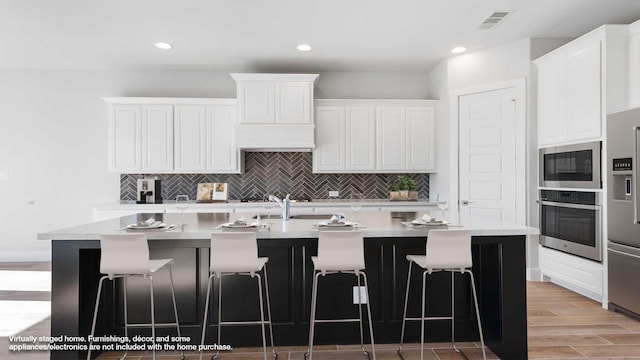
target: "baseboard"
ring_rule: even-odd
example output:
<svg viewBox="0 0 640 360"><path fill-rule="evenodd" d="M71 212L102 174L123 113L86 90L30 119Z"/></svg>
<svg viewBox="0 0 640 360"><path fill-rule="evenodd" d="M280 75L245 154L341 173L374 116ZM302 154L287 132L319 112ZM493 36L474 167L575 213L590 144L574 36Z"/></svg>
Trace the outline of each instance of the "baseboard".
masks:
<svg viewBox="0 0 640 360"><path fill-rule="evenodd" d="M0 262L51 262L51 251L2 251L0 254Z"/></svg>
<svg viewBox="0 0 640 360"><path fill-rule="evenodd" d="M541 269L537 268L527 268L526 279L528 281L542 281L543 277Z"/></svg>
<svg viewBox="0 0 640 360"><path fill-rule="evenodd" d="M544 281L548 281L556 284L567 289L589 298L598 302L602 303L602 296L598 294L593 292L574 285L572 283L555 278L551 278L544 275Z"/></svg>

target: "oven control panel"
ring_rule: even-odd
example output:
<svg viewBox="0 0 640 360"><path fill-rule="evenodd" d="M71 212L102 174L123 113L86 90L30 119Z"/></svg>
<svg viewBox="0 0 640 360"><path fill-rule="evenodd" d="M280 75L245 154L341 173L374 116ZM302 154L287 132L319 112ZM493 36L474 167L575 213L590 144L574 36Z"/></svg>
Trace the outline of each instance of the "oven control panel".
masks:
<svg viewBox="0 0 640 360"><path fill-rule="evenodd" d="M554 190L541 190L540 196L542 201L556 202L563 203L583 204L588 205L601 205L598 203L597 194L594 192L570 191Z"/></svg>
<svg viewBox="0 0 640 360"><path fill-rule="evenodd" d="M618 159L613 159L613 163L612 166L613 171L627 171L632 170L632 158L616 158Z"/></svg>

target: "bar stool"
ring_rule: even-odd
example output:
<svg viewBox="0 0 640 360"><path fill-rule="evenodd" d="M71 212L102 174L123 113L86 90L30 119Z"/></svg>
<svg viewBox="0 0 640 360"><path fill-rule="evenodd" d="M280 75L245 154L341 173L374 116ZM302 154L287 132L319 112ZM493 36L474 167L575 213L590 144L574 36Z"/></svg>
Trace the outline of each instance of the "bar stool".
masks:
<svg viewBox="0 0 640 360"><path fill-rule="evenodd" d="M365 267L363 241L363 233L359 231L344 231L328 230L319 232L318 245L318 256L311 258L314 265L314 273L312 296L312 301L308 350L304 357L312 360L314 328L316 322L359 322L360 328L361 347L363 354L370 358L369 354L364 348L362 317L362 302L360 298L360 291L358 291L358 301L359 319L316 319L316 311L317 289L319 276L341 273L351 273L357 276L359 290L361 283L360 277L362 276L365 288L367 301L367 310L369 321L369 328L373 359L376 359L369 294L366 274L362 271Z"/></svg>
<svg viewBox="0 0 640 360"><path fill-rule="evenodd" d="M266 264L269 257L258 257L256 232L221 232L212 234L211 239L210 264L210 275L208 279L208 283L202 331L201 345L204 346L210 295L213 277L217 278L219 283L218 300L218 340L217 344L221 344L221 325L256 324L262 324L262 337L265 360L267 359L265 324L269 325L270 338L272 351L274 358L278 358L273 341L273 335ZM260 321L247 321L225 322L221 321L221 314L222 276L243 275L257 278L260 306ZM260 271L263 271L268 315L268 322L264 318L264 306ZM219 350L212 358L218 358ZM202 360L203 351L201 346L200 356Z"/></svg>
<svg viewBox="0 0 640 360"><path fill-rule="evenodd" d="M457 272L469 274L471 282L479 332L482 347L483 359L486 360L485 347L477 299L474 277L471 270L472 265L471 246L471 232L467 230L429 230L426 246L426 255L406 255L409 265L403 320L400 343L397 353L403 360L402 347L404 336L405 324L407 320L413 321L417 320L421 321L421 338L420 359L423 360L424 344L424 320L451 320L452 334L452 345L454 350L459 353L462 351L455 346L455 340L454 301L455 297L454 274ZM425 317L426 275L445 270L451 273L451 284L452 288L451 299L451 317ZM407 306L412 266L413 262L423 269L422 282L422 312L420 318L407 318Z"/></svg>
<svg viewBox="0 0 640 360"><path fill-rule="evenodd" d="M100 268L100 273L106 274L100 278L92 323L91 336L94 336L100 297L104 280L113 280L120 277L124 280L123 288L125 336L128 336L128 328L141 327L151 327L152 334L153 358L155 360L155 327L164 327L175 326L179 337L181 337L171 268L174 259L164 259L150 260L148 243L145 234L121 234L117 235L101 235L100 240L101 251ZM150 302L151 324L129 324L127 318L127 303L126 278L134 276L139 276L150 280ZM156 324L155 317L153 273L167 266L169 271L174 313L176 322ZM87 360L91 360L91 346L94 341L90 340ZM126 358L126 351L121 359ZM185 356L181 351L182 360Z"/></svg>

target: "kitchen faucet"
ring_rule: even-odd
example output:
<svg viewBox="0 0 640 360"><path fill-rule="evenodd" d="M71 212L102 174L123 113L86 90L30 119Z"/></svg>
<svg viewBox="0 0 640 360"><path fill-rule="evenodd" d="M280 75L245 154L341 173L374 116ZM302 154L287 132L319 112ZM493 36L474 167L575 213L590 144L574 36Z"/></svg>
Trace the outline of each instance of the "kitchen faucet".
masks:
<svg viewBox="0 0 640 360"><path fill-rule="evenodd" d="M281 200L281 199L274 195L269 195L268 199L271 201L278 203L282 209L282 217L281 215L282 220L289 220L290 218L290 194L287 194L285 199Z"/></svg>

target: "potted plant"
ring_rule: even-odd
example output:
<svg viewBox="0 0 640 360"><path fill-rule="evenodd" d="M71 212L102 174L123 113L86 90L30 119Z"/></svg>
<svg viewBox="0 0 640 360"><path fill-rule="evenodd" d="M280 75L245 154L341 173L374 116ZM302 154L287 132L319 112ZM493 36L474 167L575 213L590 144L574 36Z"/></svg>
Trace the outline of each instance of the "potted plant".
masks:
<svg viewBox="0 0 640 360"><path fill-rule="evenodd" d="M400 199L403 200L408 200L409 198L409 180L406 176L402 175L397 178L399 185Z"/></svg>
<svg viewBox="0 0 640 360"><path fill-rule="evenodd" d="M399 200L400 198L400 191L399 193L400 185L398 179L394 179L391 183L390 199L393 200Z"/></svg>
<svg viewBox="0 0 640 360"><path fill-rule="evenodd" d="M408 193L409 200L417 200L418 198L417 183L415 180L411 179L408 180L408 185L409 195Z"/></svg>

